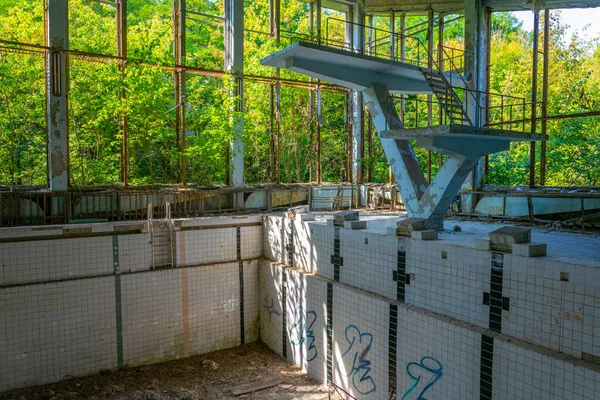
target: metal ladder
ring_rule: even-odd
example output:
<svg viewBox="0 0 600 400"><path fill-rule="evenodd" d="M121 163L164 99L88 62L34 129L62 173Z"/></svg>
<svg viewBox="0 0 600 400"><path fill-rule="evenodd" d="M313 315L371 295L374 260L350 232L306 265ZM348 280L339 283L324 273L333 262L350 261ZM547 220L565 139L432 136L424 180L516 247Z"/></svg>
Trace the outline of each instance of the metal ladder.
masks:
<svg viewBox="0 0 600 400"><path fill-rule="evenodd" d="M450 84L442 72L421 68L421 71L436 97L443 108L451 124L470 125L474 125L464 109L463 103L454 89Z"/></svg>
<svg viewBox="0 0 600 400"><path fill-rule="evenodd" d="M150 239L151 259L151 263L152 269L165 268L170 268L175 266L175 251L174 246L175 242L174 234L175 236L174 225L171 216L170 202L167 202L165 219L153 220L153 208L152 204L148 204L148 223Z"/></svg>

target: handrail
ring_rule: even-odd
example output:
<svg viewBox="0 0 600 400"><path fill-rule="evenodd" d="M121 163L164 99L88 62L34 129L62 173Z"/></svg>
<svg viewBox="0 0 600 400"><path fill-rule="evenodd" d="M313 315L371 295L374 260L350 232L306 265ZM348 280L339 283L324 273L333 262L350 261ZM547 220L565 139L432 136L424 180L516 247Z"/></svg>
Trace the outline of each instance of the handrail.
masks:
<svg viewBox="0 0 600 400"><path fill-rule="evenodd" d="M508 126L511 130L514 124L520 125L525 132L525 115L527 107L531 104L526 102L524 98L520 97L484 91L470 88L464 76L464 63L465 55L473 52L448 46L436 46L437 58L431 53L423 41L416 36L393 32L383 29L334 17L326 18L325 37L321 37L322 44L376 57L389 59L414 65L430 73L437 72L440 80L446 87L445 92L437 93L439 106L445 109L445 119L452 123L456 117L451 108L446 109L451 102L457 103L462 111L462 116L465 121L473 125L484 118L484 112L494 111L493 118L486 120L483 126ZM360 50L353 49L351 43L337 38L330 37L331 33L330 26L334 23L348 25L366 30ZM414 45L403 47L409 51L400 52L401 43L409 41ZM486 97L500 105L481 104Z"/></svg>

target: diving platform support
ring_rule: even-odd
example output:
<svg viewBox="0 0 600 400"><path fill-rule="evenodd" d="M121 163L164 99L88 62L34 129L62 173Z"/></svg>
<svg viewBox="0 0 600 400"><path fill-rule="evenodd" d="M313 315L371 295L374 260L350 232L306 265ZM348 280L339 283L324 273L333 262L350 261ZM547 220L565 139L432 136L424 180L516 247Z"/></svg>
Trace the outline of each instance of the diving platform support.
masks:
<svg viewBox="0 0 600 400"><path fill-rule="evenodd" d="M510 141L523 141L542 140L545 136L515 131L465 125L466 110L460 110L460 124L453 123L434 127L405 129L394 107L390 107L389 99L392 93L412 94L417 93L436 94L436 87L440 81L433 83L431 78L432 74L439 76L445 74L438 71L424 70L414 65L382 59L348 51L310 43L298 42L261 60L261 64L286 69L362 92L365 104L368 108L379 136L387 159L409 217L424 218L428 229L442 229L444 217L463 184L482 156L509 149ZM420 146L446 154L447 158L432 181L428 185L410 141L415 140ZM457 100L453 100L452 106L456 107Z"/></svg>

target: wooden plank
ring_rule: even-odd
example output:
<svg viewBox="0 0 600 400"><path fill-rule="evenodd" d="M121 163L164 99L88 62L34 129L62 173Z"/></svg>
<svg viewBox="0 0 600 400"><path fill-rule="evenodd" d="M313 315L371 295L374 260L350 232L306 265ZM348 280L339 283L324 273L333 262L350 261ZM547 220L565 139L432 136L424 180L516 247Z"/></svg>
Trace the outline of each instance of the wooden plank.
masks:
<svg viewBox="0 0 600 400"><path fill-rule="evenodd" d="M272 378L267 378L260 381L255 382L238 386L231 389L232 394L236 396L247 393L253 392L274 386L278 385L278 384L282 383L282 379L278 377L270 377Z"/></svg>

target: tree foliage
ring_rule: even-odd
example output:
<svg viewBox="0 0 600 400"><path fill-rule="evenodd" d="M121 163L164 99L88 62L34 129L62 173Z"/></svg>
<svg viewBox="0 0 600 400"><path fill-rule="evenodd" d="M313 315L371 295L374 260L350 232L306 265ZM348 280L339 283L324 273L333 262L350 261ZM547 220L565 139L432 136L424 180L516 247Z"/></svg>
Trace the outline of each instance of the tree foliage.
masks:
<svg viewBox="0 0 600 400"><path fill-rule="evenodd" d="M163 0L128 0L128 56L144 62L129 61L122 72L116 62L96 62L70 57L69 129L70 177L72 185L103 185L119 182L121 173L122 122L126 121L128 129L129 177L132 184L177 183L181 178L181 148L176 144L174 78L172 70L153 66L174 65L172 1ZM316 178L316 124L320 124L323 180L334 182L348 180L349 127L346 116L347 94L322 91L320 115L310 107L311 90L305 88L309 78L283 69L280 77L298 80L297 87L281 86L280 110L273 115L280 134L271 125L270 104L277 92L274 84L249 77L244 82L245 183L261 183L276 179L270 157L271 143L278 149L282 183L305 182ZM43 185L47 182L44 55L42 51L24 53L0 51L0 155L0 183L12 185ZM185 104L185 166L187 181L198 185L227 182L229 142L233 135L232 77L216 78L189 73L187 77ZM600 47L598 41L576 36L569 40L559 12L552 12L551 27L548 115L566 114L598 110L600 106ZM548 185L600 185L600 117L588 117L548 121ZM274 70L260 65L261 58L298 40L310 40L316 38L316 26L311 29L309 4L299 0L282 0L281 42L277 43L269 33L269 0L246 0L244 71L249 76L274 76ZM495 13L492 22L491 91L531 99L532 37L515 17L507 13ZM116 55L115 7L89 0L69 0L70 49ZM187 23L186 65L221 71L224 66L224 28L218 19L193 16ZM41 45L44 41L43 0L0 0L0 34L2 39ZM506 185L525 184L528 179L528 144L514 144L510 151L491 155L488 182ZM372 148L365 144L365 168L372 167L374 181L388 181L388 165L378 138L374 133ZM324 9L321 31L333 43L344 43L344 14ZM407 39L407 58L419 62L418 41L427 44L425 17L409 15L406 26L419 26L412 30L414 38ZM448 47L462 48L464 41L464 19L448 16L443 41ZM218 0L187 0L188 10L215 15L223 15L223 2ZM373 21L375 29L390 30L389 19L377 15ZM390 55L389 43L378 39L375 51L378 55ZM425 171L427 152L419 148L417 155ZM438 171L437 157L433 157L432 171ZM209 24L198 19L209 19L215 23ZM407 112L419 111L407 105ZM541 80L537 97L541 100ZM432 40L438 41L436 29Z"/></svg>

